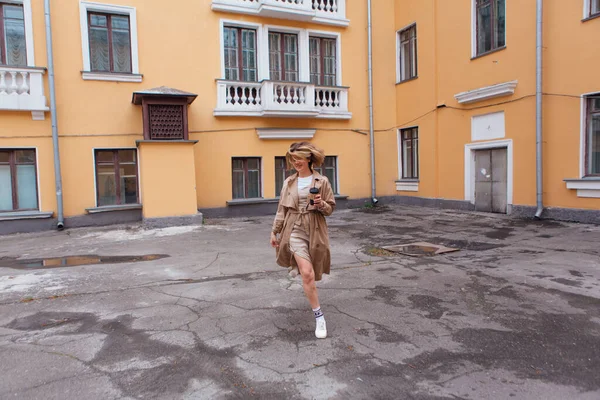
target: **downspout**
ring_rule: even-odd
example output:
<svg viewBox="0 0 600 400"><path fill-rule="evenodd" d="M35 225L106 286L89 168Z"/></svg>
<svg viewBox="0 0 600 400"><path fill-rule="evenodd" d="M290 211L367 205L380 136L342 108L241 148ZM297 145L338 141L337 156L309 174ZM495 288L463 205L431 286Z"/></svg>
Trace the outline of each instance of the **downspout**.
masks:
<svg viewBox="0 0 600 400"><path fill-rule="evenodd" d="M536 0L536 89L536 181L537 203L537 209L535 215L535 219L540 219L544 208L543 205L543 144L542 140L543 136L542 127L542 74L543 70L542 66L543 59L542 54L543 46L543 0Z"/></svg>
<svg viewBox="0 0 600 400"><path fill-rule="evenodd" d="M51 25L50 4L50 0L44 0L45 17L46 39L47 63L50 98L50 108L52 132L52 137L54 157L54 163L55 181L57 204L57 229L60 230L64 229L63 200L61 171L57 123L56 103L55 82L53 59L52 34Z"/></svg>
<svg viewBox="0 0 600 400"><path fill-rule="evenodd" d="M367 6L368 8L368 75L369 89L368 87L369 95L369 120L370 148L371 170L371 200L373 205L378 203L376 196L376 179L375 172L374 129L373 102L373 88L372 53L372 5L371 0L368 0Z"/></svg>

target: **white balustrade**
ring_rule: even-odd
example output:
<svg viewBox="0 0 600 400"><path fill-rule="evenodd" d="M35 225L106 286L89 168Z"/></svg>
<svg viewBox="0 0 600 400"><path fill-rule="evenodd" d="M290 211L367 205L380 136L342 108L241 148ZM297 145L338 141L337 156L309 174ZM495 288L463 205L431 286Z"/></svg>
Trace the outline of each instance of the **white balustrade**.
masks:
<svg viewBox="0 0 600 400"><path fill-rule="evenodd" d="M347 0L212 0L212 9L216 11L239 13L286 19L310 21L317 23L341 26L346 26L350 23L346 18L345 4Z"/></svg>
<svg viewBox="0 0 600 400"><path fill-rule="evenodd" d="M40 68L24 68L5 66L0 66L0 110L31 111L42 112L47 110L46 101L44 94L44 88L43 75L46 69Z"/></svg>
<svg viewBox="0 0 600 400"><path fill-rule="evenodd" d="M257 82L243 82L219 80L217 84L217 106L214 111L215 116L271 116L294 117L309 117L347 119L352 116L348 111L348 89L344 87L317 87L309 83L269 81Z"/></svg>

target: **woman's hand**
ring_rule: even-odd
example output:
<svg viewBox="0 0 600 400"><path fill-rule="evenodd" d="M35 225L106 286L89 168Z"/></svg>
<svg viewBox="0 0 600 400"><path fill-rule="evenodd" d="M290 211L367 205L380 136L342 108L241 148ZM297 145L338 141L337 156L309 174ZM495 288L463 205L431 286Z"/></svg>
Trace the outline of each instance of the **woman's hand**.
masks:
<svg viewBox="0 0 600 400"><path fill-rule="evenodd" d="M276 235L272 232L271 231L270 242L271 246L274 248L278 248L279 246L279 240L278 240Z"/></svg>
<svg viewBox="0 0 600 400"><path fill-rule="evenodd" d="M314 204L317 209L322 209L323 205L323 200L322 202L321 196L320 194L316 194L314 198Z"/></svg>

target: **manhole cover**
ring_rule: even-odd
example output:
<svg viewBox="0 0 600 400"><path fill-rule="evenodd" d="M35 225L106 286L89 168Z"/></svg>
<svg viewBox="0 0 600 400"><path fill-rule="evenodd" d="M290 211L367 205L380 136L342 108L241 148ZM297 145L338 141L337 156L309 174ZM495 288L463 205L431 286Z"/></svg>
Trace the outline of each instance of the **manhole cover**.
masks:
<svg viewBox="0 0 600 400"><path fill-rule="evenodd" d="M384 249L393 252L416 257L427 256L431 256L453 252L458 251L458 248L452 248L425 242L416 242L414 243L403 244L399 245L387 246L381 247Z"/></svg>

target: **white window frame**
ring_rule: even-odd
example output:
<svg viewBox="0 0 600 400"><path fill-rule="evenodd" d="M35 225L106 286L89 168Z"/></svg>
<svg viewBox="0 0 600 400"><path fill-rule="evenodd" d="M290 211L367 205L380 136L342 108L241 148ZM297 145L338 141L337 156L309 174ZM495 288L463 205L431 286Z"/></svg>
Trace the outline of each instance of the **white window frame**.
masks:
<svg viewBox="0 0 600 400"><path fill-rule="evenodd" d="M29 67L35 67L34 48L33 23L32 18L32 11L31 0L2 0L2 3L21 5L23 6L24 19L25 31L26 49L27 65Z"/></svg>
<svg viewBox="0 0 600 400"><path fill-rule="evenodd" d="M139 72L138 41L136 9L137 8L133 7L98 3L80 0L80 18L82 49L83 65L82 76L84 80L96 80L126 82L142 82L142 76ZM130 25L131 58L132 68L132 73L91 72L90 50L89 45L88 22L88 12L95 12L125 15L129 17Z"/></svg>
<svg viewBox="0 0 600 400"><path fill-rule="evenodd" d="M308 72L308 81L310 81L310 37L314 36L315 37L331 39L336 39L336 86L342 86L342 68L341 55L342 57L341 48L342 45L341 40L341 34L339 33L319 30L308 30L307 55L306 59Z"/></svg>
<svg viewBox="0 0 600 400"><path fill-rule="evenodd" d="M220 50L220 55L219 53L221 68L221 79L225 80L226 75L225 72L224 49L224 27L231 27L251 29L256 30L257 72L257 81L259 82L268 78L268 47L267 50L267 55L266 74L265 71L265 66L263 58L264 51L263 47L264 45L262 24L259 24L236 20L221 19L219 24Z"/></svg>
<svg viewBox="0 0 600 400"><path fill-rule="evenodd" d="M477 29L476 0L471 0L471 59L479 56L477 53ZM502 48L508 47L508 33L507 35L508 27L508 18L506 18L505 25L505 43ZM505 1L505 17L507 14L508 1ZM488 53L482 53L483 55ZM496 50L495 48L492 52ZM588 1L590 0L583 0Z"/></svg>
<svg viewBox="0 0 600 400"><path fill-rule="evenodd" d="M420 128L417 124L412 126L403 127L397 129L397 147L398 177L396 181L396 191L406 191L415 192L419 190L419 183L421 174L420 157L420 151L418 153L418 158L417 162L419 166L419 178L415 179L409 178L402 178L403 173L402 154L402 131L416 128L419 134Z"/></svg>
<svg viewBox="0 0 600 400"><path fill-rule="evenodd" d="M587 93L581 95L581 109L580 132L580 147L579 174L579 178L584 179L586 175L587 166L586 165L586 146L588 130L589 127L587 123L588 99L591 96L596 96L600 95L600 88L599 90Z"/></svg>
<svg viewBox="0 0 600 400"><path fill-rule="evenodd" d="M265 24L261 24L237 20L221 19L219 26L220 44L219 53L221 69L220 79L225 80L224 43L224 27L234 27L252 29L256 30L257 34L257 56L258 82L266 80L270 80L269 55L269 32L276 32L289 33L298 35L298 65L299 83L310 83L310 55L309 40L310 36L315 36L334 39L336 40L336 80L338 86L342 86L342 52L341 33L326 31Z"/></svg>
<svg viewBox="0 0 600 400"><path fill-rule="evenodd" d="M417 24L415 20L409 24L401 28L396 31L396 84L401 83L410 80L418 78L418 62L417 58L419 53L418 50L418 45L419 41L417 36L414 37L417 43L415 47L415 60L416 66L415 77L402 80L401 77L401 67L400 62L401 48L401 44L400 33L414 26L416 31Z"/></svg>
<svg viewBox="0 0 600 400"><path fill-rule="evenodd" d="M94 179L94 200L95 208L110 207L119 207L119 205L113 206L98 206L97 179L97 173L96 169L97 165L96 160L96 151L100 151L107 150L105 151L126 150L136 150L136 159L138 186L138 195L139 205L143 204L142 199L141 182L141 178L140 153L138 147L93 147L92 150L92 167ZM128 206L126 205L120 205L121 206Z"/></svg>
<svg viewBox="0 0 600 400"><path fill-rule="evenodd" d="M264 25L263 30L264 50L263 54L266 64L266 73L268 77L267 79L270 80L269 51L269 32L273 32L291 34L296 34L298 37L298 83L310 83L310 72L309 45L308 30L286 26Z"/></svg>

